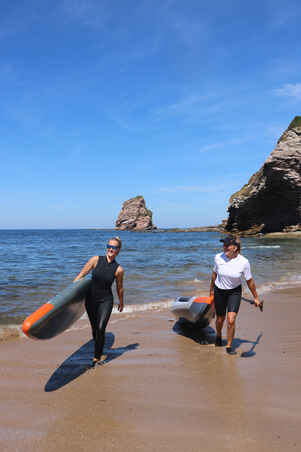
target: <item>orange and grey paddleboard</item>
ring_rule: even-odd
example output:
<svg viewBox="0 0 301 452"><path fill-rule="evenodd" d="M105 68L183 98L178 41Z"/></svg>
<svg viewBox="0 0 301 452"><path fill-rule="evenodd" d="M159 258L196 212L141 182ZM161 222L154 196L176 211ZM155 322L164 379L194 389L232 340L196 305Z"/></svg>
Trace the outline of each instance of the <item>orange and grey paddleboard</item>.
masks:
<svg viewBox="0 0 301 452"><path fill-rule="evenodd" d="M171 306L171 311L177 319L184 319L192 323L197 324L201 327L205 327L208 326L214 315L215 310L214 305L214 301L213 297L200 297L195 296L191 297L179 297L174 300Z"/></svg>
<svg viewBox="0 0 301 452"><path fill-rule="evenodd" d="M36 339L49 339L59 334L67 329L77 320L82 316L85 310L85 300L91 286L91 279L82 279L73 283L40 307L25 319L22 326L22 330L28 337Z"/></svg>

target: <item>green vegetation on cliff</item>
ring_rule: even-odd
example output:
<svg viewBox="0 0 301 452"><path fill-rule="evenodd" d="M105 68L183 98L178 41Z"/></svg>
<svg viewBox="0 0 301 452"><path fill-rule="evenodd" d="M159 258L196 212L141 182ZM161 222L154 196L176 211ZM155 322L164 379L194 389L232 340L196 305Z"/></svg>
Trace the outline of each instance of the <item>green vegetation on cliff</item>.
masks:
<svg viewBox="0 0 301 452"><path fill-rule="evenodd" d="M301 127L301 116L295 116L295 117L291 122L288 127L285 131L281 136L278 141L278 143L285 140L286 134L289 130L299 127Z"/></svg>
<svg viewBox="0 0 301 452"><path fill-rule="evenodd" d="M290 124L288 128L288 130L293 128L300 127L301 127L301 116L296 116Z"/></svg>
<svg viewBox="0 0 301 452"><path fill-rule="evenodd" d="M258 171L252 175L247 184L246 184L238 191L232 195L230 199L230 203L232 203L233 199L236 198L240 198L249 195L251 191L259 180L262 178L263 174L263 167Z"/></svg>
<svg viewBox="0 0 301 452"><path fill-rule="evenodd" d="M152 219L152 215L153 215L151 210L146 208L147 215Z"/></svg>
<svg viewBox="0 0 301 452"><path fill-rule="evenodd" d="M131 198L125 202L131 202L135 200L137 200L144 199L142 195L138 195L135 197Z"/></svg>

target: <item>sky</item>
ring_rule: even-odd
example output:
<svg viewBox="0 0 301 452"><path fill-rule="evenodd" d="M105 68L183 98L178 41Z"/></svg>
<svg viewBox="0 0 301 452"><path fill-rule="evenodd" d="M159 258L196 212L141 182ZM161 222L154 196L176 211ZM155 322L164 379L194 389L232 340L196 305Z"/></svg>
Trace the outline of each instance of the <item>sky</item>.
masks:
<svg viewBox="0 0 301 452"><path fill-rule="evenodd" d="M300 0L254 0L250 2L239 0L202 1L195 0L2 0L0 4L0 161L1 207L0 228L113 228L124 201L138 195L144 196L148 208L152 210L154 223L160 228L216 225L226 218L230 196L242 187L262 165L293 118L301 113L301 68L300 35L301 4Z"/></svg>

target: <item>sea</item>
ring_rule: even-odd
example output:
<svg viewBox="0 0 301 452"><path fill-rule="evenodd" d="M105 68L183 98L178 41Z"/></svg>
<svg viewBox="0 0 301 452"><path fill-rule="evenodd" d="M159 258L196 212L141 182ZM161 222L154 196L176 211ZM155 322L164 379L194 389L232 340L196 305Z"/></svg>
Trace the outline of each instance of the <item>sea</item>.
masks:
<svg viewBox="0 0 301 452"><path fill-rule="evenodd" d="M24 319L36 309L70 284L90 257L105 254L106 244L111 237L119 235L123 243L121 251L117 259L124 269L125 312L131 312L167 308L177 296L208 295L213 262L215 254L222 251L221 234L216 232L177 232L169 230L153 232L137 232L94 229L44 230L0 230L0 337L2 329L15 328L19 329ZM242 254L249 259L252 271L260 296L264 298L264 293L279 288L301 285L301 239L276 238L241 238ZM114 290L116 303L118 298Z"/></svg>

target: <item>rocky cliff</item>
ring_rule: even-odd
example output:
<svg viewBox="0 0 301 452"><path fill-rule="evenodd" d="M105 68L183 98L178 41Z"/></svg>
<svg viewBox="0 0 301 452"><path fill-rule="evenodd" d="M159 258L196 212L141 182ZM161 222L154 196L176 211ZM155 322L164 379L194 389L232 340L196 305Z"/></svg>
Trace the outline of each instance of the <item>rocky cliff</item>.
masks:
<svg viewBox="0 0 301 452"><path fill-rule="evenodd" d="M276 147L259 170L252 176L247 184L230 198L230 204L228 209L229 215L226 226L226 231L237 232L245 235L252 234L284 231L285 232L301 230L301 116L296 116L287 129L278 140Z"/></svg>
<svg viewBox="0 0 301 452"><path fill-rule="evenodd" d="M138 196L128 200L124 202L115 224L116 228L120 230L150 231L157 228L153 225L152 218L152 213L146 206L143 196Z"/></svg>

